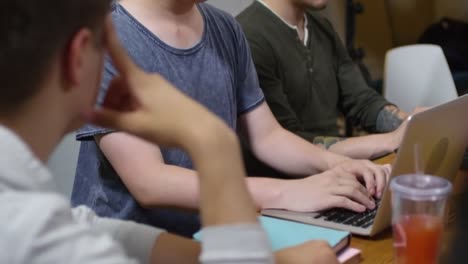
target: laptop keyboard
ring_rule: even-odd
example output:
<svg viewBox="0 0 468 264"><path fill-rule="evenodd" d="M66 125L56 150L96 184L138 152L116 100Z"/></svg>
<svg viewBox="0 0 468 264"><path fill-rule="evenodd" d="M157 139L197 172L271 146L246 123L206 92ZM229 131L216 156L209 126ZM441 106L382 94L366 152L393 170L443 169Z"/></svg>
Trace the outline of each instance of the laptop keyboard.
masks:
<svg viewBox="0 0 468 264"><path fill-rule="evenodd" d="M323 219L323 220L341 224L354 226L356 227L367 228L373 224L378 208L380 204L380 200L376 200L376 207L372 210L368 210L364 212L360 213L355 212L350 210L339 208L335 208L323 211L314 217L316 219Z"/></svg>

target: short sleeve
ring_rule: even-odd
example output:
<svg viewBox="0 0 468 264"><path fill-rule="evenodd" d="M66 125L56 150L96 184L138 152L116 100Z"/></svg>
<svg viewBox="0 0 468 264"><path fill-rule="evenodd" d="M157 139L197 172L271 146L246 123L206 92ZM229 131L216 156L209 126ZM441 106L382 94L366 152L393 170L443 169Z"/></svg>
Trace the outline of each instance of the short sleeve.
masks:
<svg viewBox="0 0 468 264"><path fill-rule="evenodd" d="M104 67L100 87L97 98L96 107L100 107L104 101L108 90L109 85L112 80L117 74L117 72L112 63L110 58L107 55L104 62ZM97 135L109 133L115 131L112 129L100 127L88 124L80 128L76 133L76 140L93 140L93 137Z"/></svg>
<svg viewBox="0 0 468 264"><path fill-rule="evenodd" d="M264 95L259 85L258 77L256 71L252 58L250 49L246 38L239 24L234 20L238 44L238 71L238 79L236 95L237 95L237 103L238 115L241 115L254 109L262 103L264 102Z"/></svg>

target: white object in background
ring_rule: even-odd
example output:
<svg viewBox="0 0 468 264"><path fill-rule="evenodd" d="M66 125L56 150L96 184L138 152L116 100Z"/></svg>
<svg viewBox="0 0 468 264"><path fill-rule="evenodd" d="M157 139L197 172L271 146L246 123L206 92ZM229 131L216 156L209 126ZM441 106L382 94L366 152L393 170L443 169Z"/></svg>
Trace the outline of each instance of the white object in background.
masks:
<svg viewBox="0 0 468 264"><path fill-rule="evenodd" d="M419 106L432 107L452 100L458 97L457 91L447 61L443 52L439 46L433 45L418 44L396 48L389 51L386 56L384 74L384 95L387 100L395 104L404 111L411 112L414 108Z"/></svg>
<svg viewBox="0 0 468 264"><path fill-rule="evenodd" d="M80 144L75 138L75 133L71 133L66 136L54 151L50 157L47 166L51 170L59 191L68 198L71 198L71 194L73 186L78 157Z"/></svg>

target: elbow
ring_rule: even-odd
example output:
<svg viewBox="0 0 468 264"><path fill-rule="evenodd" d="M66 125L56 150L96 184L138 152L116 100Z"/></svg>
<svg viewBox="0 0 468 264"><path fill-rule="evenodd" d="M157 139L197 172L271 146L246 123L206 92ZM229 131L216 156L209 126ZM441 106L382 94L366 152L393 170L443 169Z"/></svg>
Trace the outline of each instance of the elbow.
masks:
<svg viewBox="0 0 468 264"><path fill-rule="evenodd" d="M157 206L157 203L153 200L147 197L147 196L140 195L138 196L134 196L135 199L139 205L141 207L145 209L149 209L153 208Z"/></svg>
<svg viewBox="0 0 468 264"><path fill-rule="evenodd" d="M163 205L164 203L161 198L156 195L153 194L158 192L154 190L147 190L144 186L143 188L139 188L135 190L132 190L131 193L136 202L143 208L145 209L149 209Z"/></svg>

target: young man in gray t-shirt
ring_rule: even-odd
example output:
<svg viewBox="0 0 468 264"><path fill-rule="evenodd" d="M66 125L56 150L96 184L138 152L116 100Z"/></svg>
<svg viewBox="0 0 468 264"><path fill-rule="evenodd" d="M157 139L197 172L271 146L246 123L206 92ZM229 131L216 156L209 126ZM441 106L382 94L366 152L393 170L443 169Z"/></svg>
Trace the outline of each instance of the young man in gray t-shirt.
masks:
<svg viewBox="0 0 468 264"><path fill-rule="evenodd" d="M146 0L136 1L124 0L117 4L112 14L119 36L133 59L146 71L160 73L182 91L204 105L223 120L233 129L244 133L257 157L272 166L290 175L313 176L297 180L282 180L250 177L246 180L258 208L279 208L302 211L314 211L332 207L342 207L361 212L375 206L372 196L377 196L383 189L389 172L388 168L375 165L368 161L357 161L320 149L285 130L275 121L259 87L247 42L238 23L229 15L200 1L162 1ZM199 204L198 176L188 155L179 149L159 147L121 132L91 126L79 130L77 138L82 141L72 199L74 205L85 204L93 208L100 215L127 219L162 227L174 232L189 236L198 229L196 216L190 213L159 209L154 207L168 206L197 209ZM100 95L101 103L115 70L111 63L107 60ZM366 188L360 184L359 179L365 180Z"/></svg>

